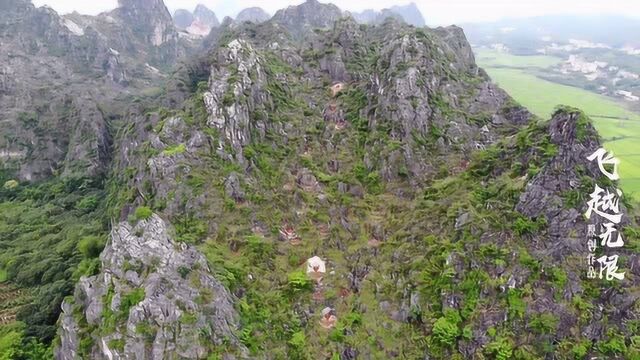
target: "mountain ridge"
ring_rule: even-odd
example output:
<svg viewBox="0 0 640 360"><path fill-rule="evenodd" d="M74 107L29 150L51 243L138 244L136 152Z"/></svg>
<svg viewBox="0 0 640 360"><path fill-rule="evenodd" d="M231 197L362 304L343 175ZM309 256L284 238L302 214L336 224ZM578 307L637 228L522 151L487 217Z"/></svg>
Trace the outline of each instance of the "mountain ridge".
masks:
<svg viewBox="0 0 640 360"><path fill-rule="evenodd" d="M292 358L462 358L603 357L616 358L640 353L636 345L638 257L635 253L640 232L631 219L622 224L628 247L621 250L627 277L621 284L589 279L583 266L586 198L596 184L614 193L616 184L602 179L597 165L585 157L600 147L600 140L588 118L577 109L559 107L550 120L539 119L511 99L478 67L463 30L455 26L437 28L415 27L393 17L374 25L360 24L336 7L313 0L278 11L271 19L259 23L225 20L201 41L181 36L160 0L131 0L120 10L94 18L75 15L63 18L46 10L25 9L53 18L42 33L28 34L43 47L34 59L53 59L55 65L77 60L49 50L46 40L59 29L71 45L93 33L97 49L117 58L128 77L122 84L103 67L84 77L69 68L63 77L95 82L93 100L66 94L77 119L59 132L75 131L63 157L69 168L85 169L86 145L105 146L103 172L69 172L56 166L31 185L9 167L1 173L0 209L16 209L0 217L0 241L7 252L0 255L0 267L11 282L29 284L35 296L16 316L24 326L24 349L11 351L37 351L32 338L46 343L58 314L55 358ZM106 16L138 22L146 30L133 40L104 30ZM41 114L39 118L21 117L15 123L30 136L43 137ZM15 52L24 47L0 24L0 35ZM109 138L86 141L87 126ZM143 48L135 39L157 39L157 46ZM149 70L155 58L174 68ZM1 100L19 101L18 93L10 88ZM68 103L40 93L54 108ZM323 261L320 275L308 261ZM145 54L141 61L131 62L130 53ZM34 85L48 78L35 72ZM623 200L620 213L631 218ZM72 19L77 27L64 25L64 19ZM50 121L70 118L53 114ZM54 149L59 134L49 138ZM31 159L16 161L18 169ZM38 66L19 62L30 70Z"/></svg>

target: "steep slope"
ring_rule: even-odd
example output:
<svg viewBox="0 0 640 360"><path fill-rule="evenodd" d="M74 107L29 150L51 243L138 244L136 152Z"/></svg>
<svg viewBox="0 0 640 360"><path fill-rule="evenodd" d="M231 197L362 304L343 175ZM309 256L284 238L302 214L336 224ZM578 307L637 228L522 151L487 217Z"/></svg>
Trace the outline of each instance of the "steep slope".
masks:
<svg viewBox="0 0 640 360"><path fill-rule="evenodd" d="M195 7L194 14L195 19L201 23L205 26L209 28L218 27L220 24L214 12L209 9L205 6L200 4Z"/></svg>
<svg viewBox="0 0 640 360"><path fill-rule="evenodd" d="M232 297L224 286L210 275L209 267L204 256L185 244L179 245L170 239L166 225L160 218L154 215L147 215L134 226L124 222L114 227L109 244L101 254L103 272L97 276L82 279L76 291L76 297L85 300L74 310L67 304L63 305L61 345L56 352L56 359L97 358L162 358L170 354L185 358L204 358L211 348L222 354L224 347L231 348L239 343L232 330L237 329L237 314L232 306ZM86 342L78 343L83 339L90 339L91 334L84 333L74 314L86 313L88 328L100 326L102 330L99 337L94 339L96 348L92 351L92 344ZM126 322L125 329L117 328L121 320Z"/></svg>
<svg viewBox="0 0 640 360"><path fill-rule="evenodd" d="M121 221L135 215L140 207L149 207L175 227L175 240L195 245L212 265L212 271L234 294L240 318L239 345L228 350L242 353L244 345L252 358L423 358L532 358L550 356L604 356L612 358L639 352L634 344L637 274L630 270L623 285L587 279L580 263L586 223L578 215L585 211L580 193L600 179L599 171L585 156L599 147L599 140L588 120L579 111L561 108L549 122L536 119L497 88L476 64L461 28L416 29L391 19L378 26L360 26L351 18L336 20L329 30L295 27L296 36L282 35L283 13L262 24L243 23L224 27L214 39L210 55L193 63L180 81L198 84L177 97L174 92L160 103L176 104L175 98L187 99L179 106L131 109L128 128L117 140L114 187ZM326 271L318 283L305 274L306 261L316 256L325 261ZM292 23L300 23L312 1L286 11ZM638 231L626 224L630 250L638 241ZM634 264L638 258L624 249L620 254ZM145 293L142 304L154 297Z"/></svg>
<svg viewBox="0 0 640 360"><path fill-rule="evenodd" d="M175 11L173 18L174 23L177 28L185 31L189 34L200 37L207 36L212 29L221 26L215 13L202 4L198 4L193 13L192 13L187 10L181 9Z"/></svg>
<svg viewBox="0 0 640 360"><path fill-rule="evenodd" d="M36 8L27 1L13 0L6 4L7 10L0 14L3 65L0 110L4 124L0 142L2 166L6 169L16 169L20 179L38 180L60 172L66 175L93 176L104 174L109 159L111 136L108 130L108 119L118 117L120 96L126 96L159 83L163 74L149 63L161 67L186 55L188 47L179 43L172 23L167 21L164 5L152 2L138 1L123 2L121 7L111 13L93 17L72 14L62 18L49 8Z"/></svg>
<svg viewBox="0 0 640 360"><path fill-rule="evenodd" d="M110 172L114 137L120 120L129 104L138 98L158 94L166 75L161 69L170 65L161 61L162 53L175 45L172 53L184 55L197 45L182 41L157 47L149 43L143 33L132 36L131 22L138 22L137 15L153 23L158 14L131 2L125 4L128 8L93 17L74 14L60 16L48 7L36 8L29 1L12 0L0 2L0 123L0 206L3 214L0 218L0 246L3 250L0 259L0 280L7 289L12 289L3 300L0 316L3 320L2 339L10 338L17 343L12 358L37 358L42 343L49 344L55 335L55 327L63 298L73 293L73 286L80 276L93 274L100 265L95 259L104 246L109 227L106 209L105 180Z"/></svg>
<svg viewBox="0 0 640 360"><path fill-rule="evenodd" d="M116 89L127 82L127 76L118 55L99 41L95 32L80 36L71 25L48 8L36 8L28 2L15 0L7 4L7 10L0 13L0 35L3 40L0 55L3 66L0 93L0 114L3 123L0 144L3 168L16 169L21 179L37 180L56 172L73 173L79 171L91 176L105 172L109 151L110 137L106 128L105 114L98 108L102 96L91 88L106 84ZM88 81L88 88L81 88L79 81L75 80L76 74ZM99 74L100 80L89 79L94 74Z"/></svg>
<svg viewBox="0 0 640 360"><path fill-rule="evenodd" d="M312 30L317 28L321 29L331 27L334 22L342 17L342 11L336 6L332 4L325 4L315 0L306 0L303 4L296 6L290 6L285 9L280 10L273 16L272 21L282 26L295 38L299 39L312 33Z"/></svg>
<svg viewBox="0 0 640 360"><path fill-rule="evenodd" d="M55 348L55 358L224 358L292 359L547 358L634 358L638 356L637 251L640 231L631 220L623 197L620 208L626 245L617 251L626 280L617 282L586 278L586 203L596 184L614 194L615 183L602 178L596 163L586 160L601 144L588 119L576 109L560 108L549 121L536 118L493 84L476 62L461 28L417 28L392 17L375 26L361 25L334 6L311 1L279 11L272 19L261 23L225 21L205 38L206 52L177 65L160 90L126 103L114 102L126 113L111 120L108 172L95 182L69 177L54 178L39 186L14 181L14 172L2 173L1 208L16 210L0 217L0 242L11 251L0 254L0 269L13 281L53 290L50 298L41 290L37 302L25 308L29 335L50 323L72 279L78 281L74 293L63 301ZM87 24L121 23L135 15L147 29L161 29L163 44L147 47L149 59L171 59L163 49L182 49L166 22L166 8L158 1L144 0L95 19L76 15L73 22L86 33ZM28 338L10 347L18 359L47 358ZM117 41L144 42L150 34L124 34ZM50 340L49 327L38 337L44 342ZM612 254L614 249L598 249L597 255ZM151 12L164 14L152 21Z"/></svg>
<svg viewBox="0 0 640 360"><path fill-rule="evenodd" d="M402 16L402 17L408 24L413 25L417 27L422 27L426 25L425 20L422 14L415 3L413 2L406 5L400 5L392 6L389 10L393 12L397 13Z"/></svg>
<svg viewBox="0 0 640 360"><path fill-rule="evenodd" d="M127 26L131 30L134 37L139 37L144 41L158 47L167 44L172 47L177 41L177 34L175 30L171 16L162 0L118 0L119 7L111 13L116 17L122 19Z"/></svg>

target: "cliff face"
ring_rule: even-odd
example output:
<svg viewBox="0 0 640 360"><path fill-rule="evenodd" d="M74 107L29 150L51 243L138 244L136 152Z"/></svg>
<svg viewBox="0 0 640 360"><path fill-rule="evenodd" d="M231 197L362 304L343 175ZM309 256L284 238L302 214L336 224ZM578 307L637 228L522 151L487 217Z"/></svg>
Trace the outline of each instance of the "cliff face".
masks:
<svg viewBox="0 0 640 360"><path fill-rule="evenodd" d="M82 172L91 175L105 173L110 143L110 137L106 129L104 115L98 108L98 94L93 91L92 85L97 86L101 82L89 82L86 89L75 80L77 74L87 79L89 74L100 74L104 81L117 87L126 80L126 74L118 56L99 42L94 42L96 34L88 31L82 37L73 25L49 9L43 8L36 9L28 2L17 1L0 15L0 34L2 41L0 56L3 66L0 78L0 113L3 120L3 136L0 142L3 166L17 169L20 178L31 180L41 179L59 171L67 173L83 168Z"/></svg>
<svg viewBox="0 0 640 360"><path fill-rule="evenodd" d="M162 0L119 0L119 6L112 14L119 18L131 29L134 36L140 36L142 40L158 47L166 44L173 45L177 42L177 34L175 30L171 16Z"/></svg>
<svg viewBox="0 0 640 360"><path fill-rule="evenodd" d="M195 45L174 29L163 2L155 0L122 1L118 10L93 18L75 14L64 18L15 0L10 9L25 15L20 19L50 19L32 33L9 26L0 27L9 51L5 57L31 84L24 91L8 80L2 100L20 104L0 107L10 115L16 107L37 112L38 117L8 115L16 135L3 154L12 159L11 176L73 178L73 173L95 175L105 194L85 201L53 198L60 207L114 221L106 246L75 233L76 243L53 246L84 258L64 268L79 278L74 293L63 302L55 354L58 359L87 358L267 358L413 359L422 358L619 358L638 355L636 296L638 257L633 254L640 233L629 218L620 225L629 246L619 251L626 274L622 284L586 278L586 202L596 183L614 194L616 183L603 181L598 167L586 158L601 145L588 119L576 109L560 108L549 121L536 118L497 87L477 65L461 28L417 28L392 17L374 25L361 25L334 6L313 1L283 9L268 21L225 21L204 39L205 51L178 64L169 76L153 64L171 64ZM81 69L92 72L63 92L39 94L50 103L42 109L22 100L36 98L38 82L58 84L37 69L44 64L63 79L73 79ZM8 181L0 193L2 204L47 197L25 184ZM80 53L76 41L95 39L82 62L51 51L52 43ZM27 142L49 149L16 158ZM11 220L0 228L16 244ZM89 85L94 98L77 95ZM630 217L622 201L621 213Z"/></svg>
<svg viewBox="0 0 640 360"><path fill-rule="evenodd" d="M206 6L199 4L194 11L194 15L195 19L203 24L209 28L217 27L221 25L220 24L218 19L214 12L207 8Z"/></svg>
<svg viewBox="0 0 640 360"><path fill-rule="evenodd" d="M154 214L142 221L133 226L125 222L115 225L112 231L109 243L101 255L102 271L99 275L82 279L76 289L74 306L64 302L60 330L61 345L56 351L56 359L91 358L96 359L133 358L163 358L169 356L193 359L204 358L212 348L222 354L237 349L241 354L244 350L234 332L238 327L238 315L233 306L233 297L223 285L212 276L205 258L193 247L177 243L171 239L166 223ZM102 330L99 336L87 332L87 327L98 327ZM80 348L79 339L90 339L93 345L88 347L85 342ZM78 316L86 322L82 327L77 321Z"/></svg>
<svg viewBox="0 0 640 360"><path fill-rule="evenodd" d="M240 339L252 356L300 358L325 351L344 359L365 358L471 357L522 358L560 354L619 356L619 338L628 339L635 331L618 323L635 320L634 271L617 291L608 283L587 279L581 261L586 223L581 218L585 205L574 200L587 180L598 181L597 168L585 158L600 145L588 120L576 110L562 109L549 121L541 121L514 102L475 65L473 54L460 28L416 29L390 18L378 26L362 26L346 17L323 29L295 28L297 35L282 33L283 24L308 22L307 8L320 5L310 2L288 9L263 24L227 23L211 38L210 54L182 81L198 83L180 106L153 112L138 110L131 114L132 129L118 142L116 167L135 175L116 177L123 201L121 219L129 217L138 206L152 206L175 225L178 240L195 244L225 273L234 275L227 285L237 297L242 326ZM327 272L317 285L300 273L301 264L315 256L326 262ZM637 258L621 251L634 264ZM322 328L336 326L327 335ZM330 6L316 12L332 12Z"/></svg>
<svg viewBox="0 0 640 360"><path fill-rule="evenodd" d="M189 34L196 36L207 36L212 29L221 26L215 13L202 4L198 4L193 13L187 10L181 9L175 11L173 18L173 20L177 28L187 32Z"/></svg>
<svg viewBox="0 0 640 360"><path fill-rule="evenodd" d="M0 157L3 167L18 171L18 179L41 180L55 174L92 177L104 174L107 170L111 149L111 136L107 120L118 118L122 113L121 96L126 96L159 83L164 74L149 63L160 67L186 55L187 46L178 42L177 34L162 2L126 1L111 14L98 17L88 17L77 14L61 17L49 8L36 8L27 1L15 1L5 4L8 9L0 14L1 59L3 64L0 74L0 111L4 124L0 141Z"/></svg>
<svg viewBox="0 0 640 360"><path fill-rule="evenodd" d="M272 21L282 26L292 35L297 38L301 38L305 35L311 34L314 28L326 28L332 26L334 22L342 17L342 11L336 6L332 4L323 4L316 0L309 0L298 6L289 6L288 8L280 10L274 15Z"/></svg>
<svg viewBox="0 0 640 360"><path fill-rule="evenodd" d="M597 341L611 329L611 323L633 319L637 316L631 308L639 296L629 290L638 285L637 271L638 256L627 248L605 247L598 238L598 255L618 255L628 263L626 279L618 290L610 288L595 301L598 306L590 311L588 317L576 313L564 302L551 303L550 298L561 298L567 302L583 298L592 285L584 278L589 266L584 245L590 238L588 227L593 226L597 234L601 234L605 228L606 218L599 216L586 217L589 208L590 196L598 186L608 193L618 197L617 186L605 177L596 160L588 160L601 146L600 139L592 125L583 113L576 109L565 108L557 111L549 123L549 141L557 147L555 154L529 183L519 199L515 209L528 218L546 223L546 231L533 235L529 250L536 258L542 258L544 266L553 267L562 264L561 270L567 275L564 286L550 287L540 286L534 291L532 309L542 312L551 312L560 318L558 333L569 337L571 329L581 328L583 336L588 340ZM618 213L621 219L616 232L611 236L614 243L620 230L621 237L625 227L630 228L630 217L622 199L618 198ZM594 277L605 276L596 262ZM625 236L632 234L625 231ZM604 211L611 214L615 211ZM613 271L620 273L624 270Z"/></svg>
<svg viewBox="0 0 640 360"><path fill-rule="evenodd" d="M181 29L185 29L190 26L193 22L194 21L194 17L192 13L188 10L184 9L179 9L174 12L173 16L174 22L177 28Z"/></svg>

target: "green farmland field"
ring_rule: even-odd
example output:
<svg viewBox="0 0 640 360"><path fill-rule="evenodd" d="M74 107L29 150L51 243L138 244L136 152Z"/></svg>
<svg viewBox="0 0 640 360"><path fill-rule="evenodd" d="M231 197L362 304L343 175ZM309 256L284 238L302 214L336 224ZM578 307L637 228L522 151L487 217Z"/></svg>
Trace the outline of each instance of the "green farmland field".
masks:
<svg viewBox="0 0 640 360"><path fill-rule="evenodd" d="M539 78L535 74L547 67L552 66L558 63L558 58L546 56L517 56L484 50L477 53L477 60L480 66L484 68L495 82L504 89L517 101L537 115L543 118L549 118L554 108L560 104L573 106L581 109L593 119L595 125L605 142L605 147L621 160L620 171L622 187L626 194L632 197L636 200L640 200L640 114L630 111L621 103L613 99L579 88L558 84Z"/></svg>
<svg viewBox="0 0 640 360"><path fill-rule="evenodd" d="M542 55L536 56L518 56L496 51L484 50L476 51L476 60L481 66L486 68L491 67L529 68L531 67L540 68L546 68L560 63L562 60L556 57Z"/></svg>

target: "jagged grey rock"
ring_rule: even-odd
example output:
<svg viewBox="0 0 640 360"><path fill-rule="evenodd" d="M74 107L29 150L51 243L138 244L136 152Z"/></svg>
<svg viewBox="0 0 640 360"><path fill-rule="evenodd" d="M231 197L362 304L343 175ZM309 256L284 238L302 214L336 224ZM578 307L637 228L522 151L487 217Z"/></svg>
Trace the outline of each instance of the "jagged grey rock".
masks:
<svg viewBox="0 0 640 360"><path fill-rule="evenodd" d="M130 24L132 28L138 30L134 32L134 36L140 36L146 41L157 47L167 44L176 46L177 38L177 34L170 14L162 0L118 0L119 7L111 13L122 19L125 23Z"/></svg>
<svg viewBox="0 0 640 360"><path fill-rule="evenodd" d="M238 315L233 306L233 297L225 287L212 276L205 257L191 246L174 242L171 238L167 224L155 214L148 219L139 221L135 226L125 222L117 224L112 231L111 240L101 255L102 269L99 275L81 279L76 289L73 304L65 300L61 320L60 343L55 352L57 360L78 358L78 335L82 330L76 320L77 316L85 318L88 324L96 326L110 320L105 318L106 314L119 314L112 330L93 334L82 333L94 338L91 357L95 359L108 358L156 359L169 358L199 359L205 356L210 345L219 346L229 344L240 356L246 352L234 333L238 327ZM116 339L123 344L122 348L113 345ZM136 292L141 296L131 297Z"/></svg>
<svg viewBox="0 0 640 360"><path fill-rule="evenodd" d="M19 179L32 181L44 179L56 174L67 176L100 176L107 169L111 154L110 120L120 118L127 106L123 106L123 99L140 90L159 83L165 75L162 70L190 51L192 44L179 39L162 0L123 0L118 9L95 16L88 16L75 13L61 16L49 7L36 8L27 0L12 0L1 2L0 21L0 114L2 125L0 132L0 163L3 168L15 170Z"/></svg>
<svg viewBox="0 0 640 360"><path fill-rule="evenodd" d="M218 62L212 65L208 91L204 93L203 100L209 115L208 125L220 130L236 151L236 156L243 161L243 147L248 144L256 133L260 139L266 132L267 109L271 108L272 102L270 94L266 91L267 79L262 59L248 41L237 39L232 41L224 48L219 49L217 56ZM232 76L238 81L230 81Z"/></svg>
<svg viewBox="0 0 640 360"><path fill-rule="evenodd" d="M241 187L240 180L238 173L232 172L225 181L225 191L227 196L237 201L243 201L245 196L244 192Z"/></svg>
<svg viewBox="0 0 640 360"><path fill-rule="evenodd" d="M600 141L596 131L590 123L579 124L579 120L582 115L577 112L558 111L549 123L550 141L558 147L558 154L529 182L525 191L521 196L516 209L528 217L535 218L542 216L547 220L549 229L549 241L543 244L545 254L560 259L580 250L584 245L584 241L587 237L587 226L581 212L583 205L578 209L565 207L563 198L569 191L577 189L584 175L594 179L600 178L600 171L596 162L587 161L587 157L600 147ZM585 169L583 174L578 173L579 168ZM581 138L579 139L578 132L582 132ZM585 226L576 226L579 222Z"/></svg>
<svg viewBox="0 0 640 360"><path fill-rule="evenodd" d="M198 4L195 9L193 13L195 20L198 21L209 28L217 27L221 25L215 13L204 5Z"/></svg>
<svg viewBox="0 0 640 360"><path fill-rule="evenodd" d="M343 16L342 11L336 6L332 4L323 4L316 0L308 0L302 4L297 6L290 6L285 9L279 10L271 20L284 27L296 38L302 38L306 35L312 34L313 28L327 28L331 26L339 19Z"/></svg>

